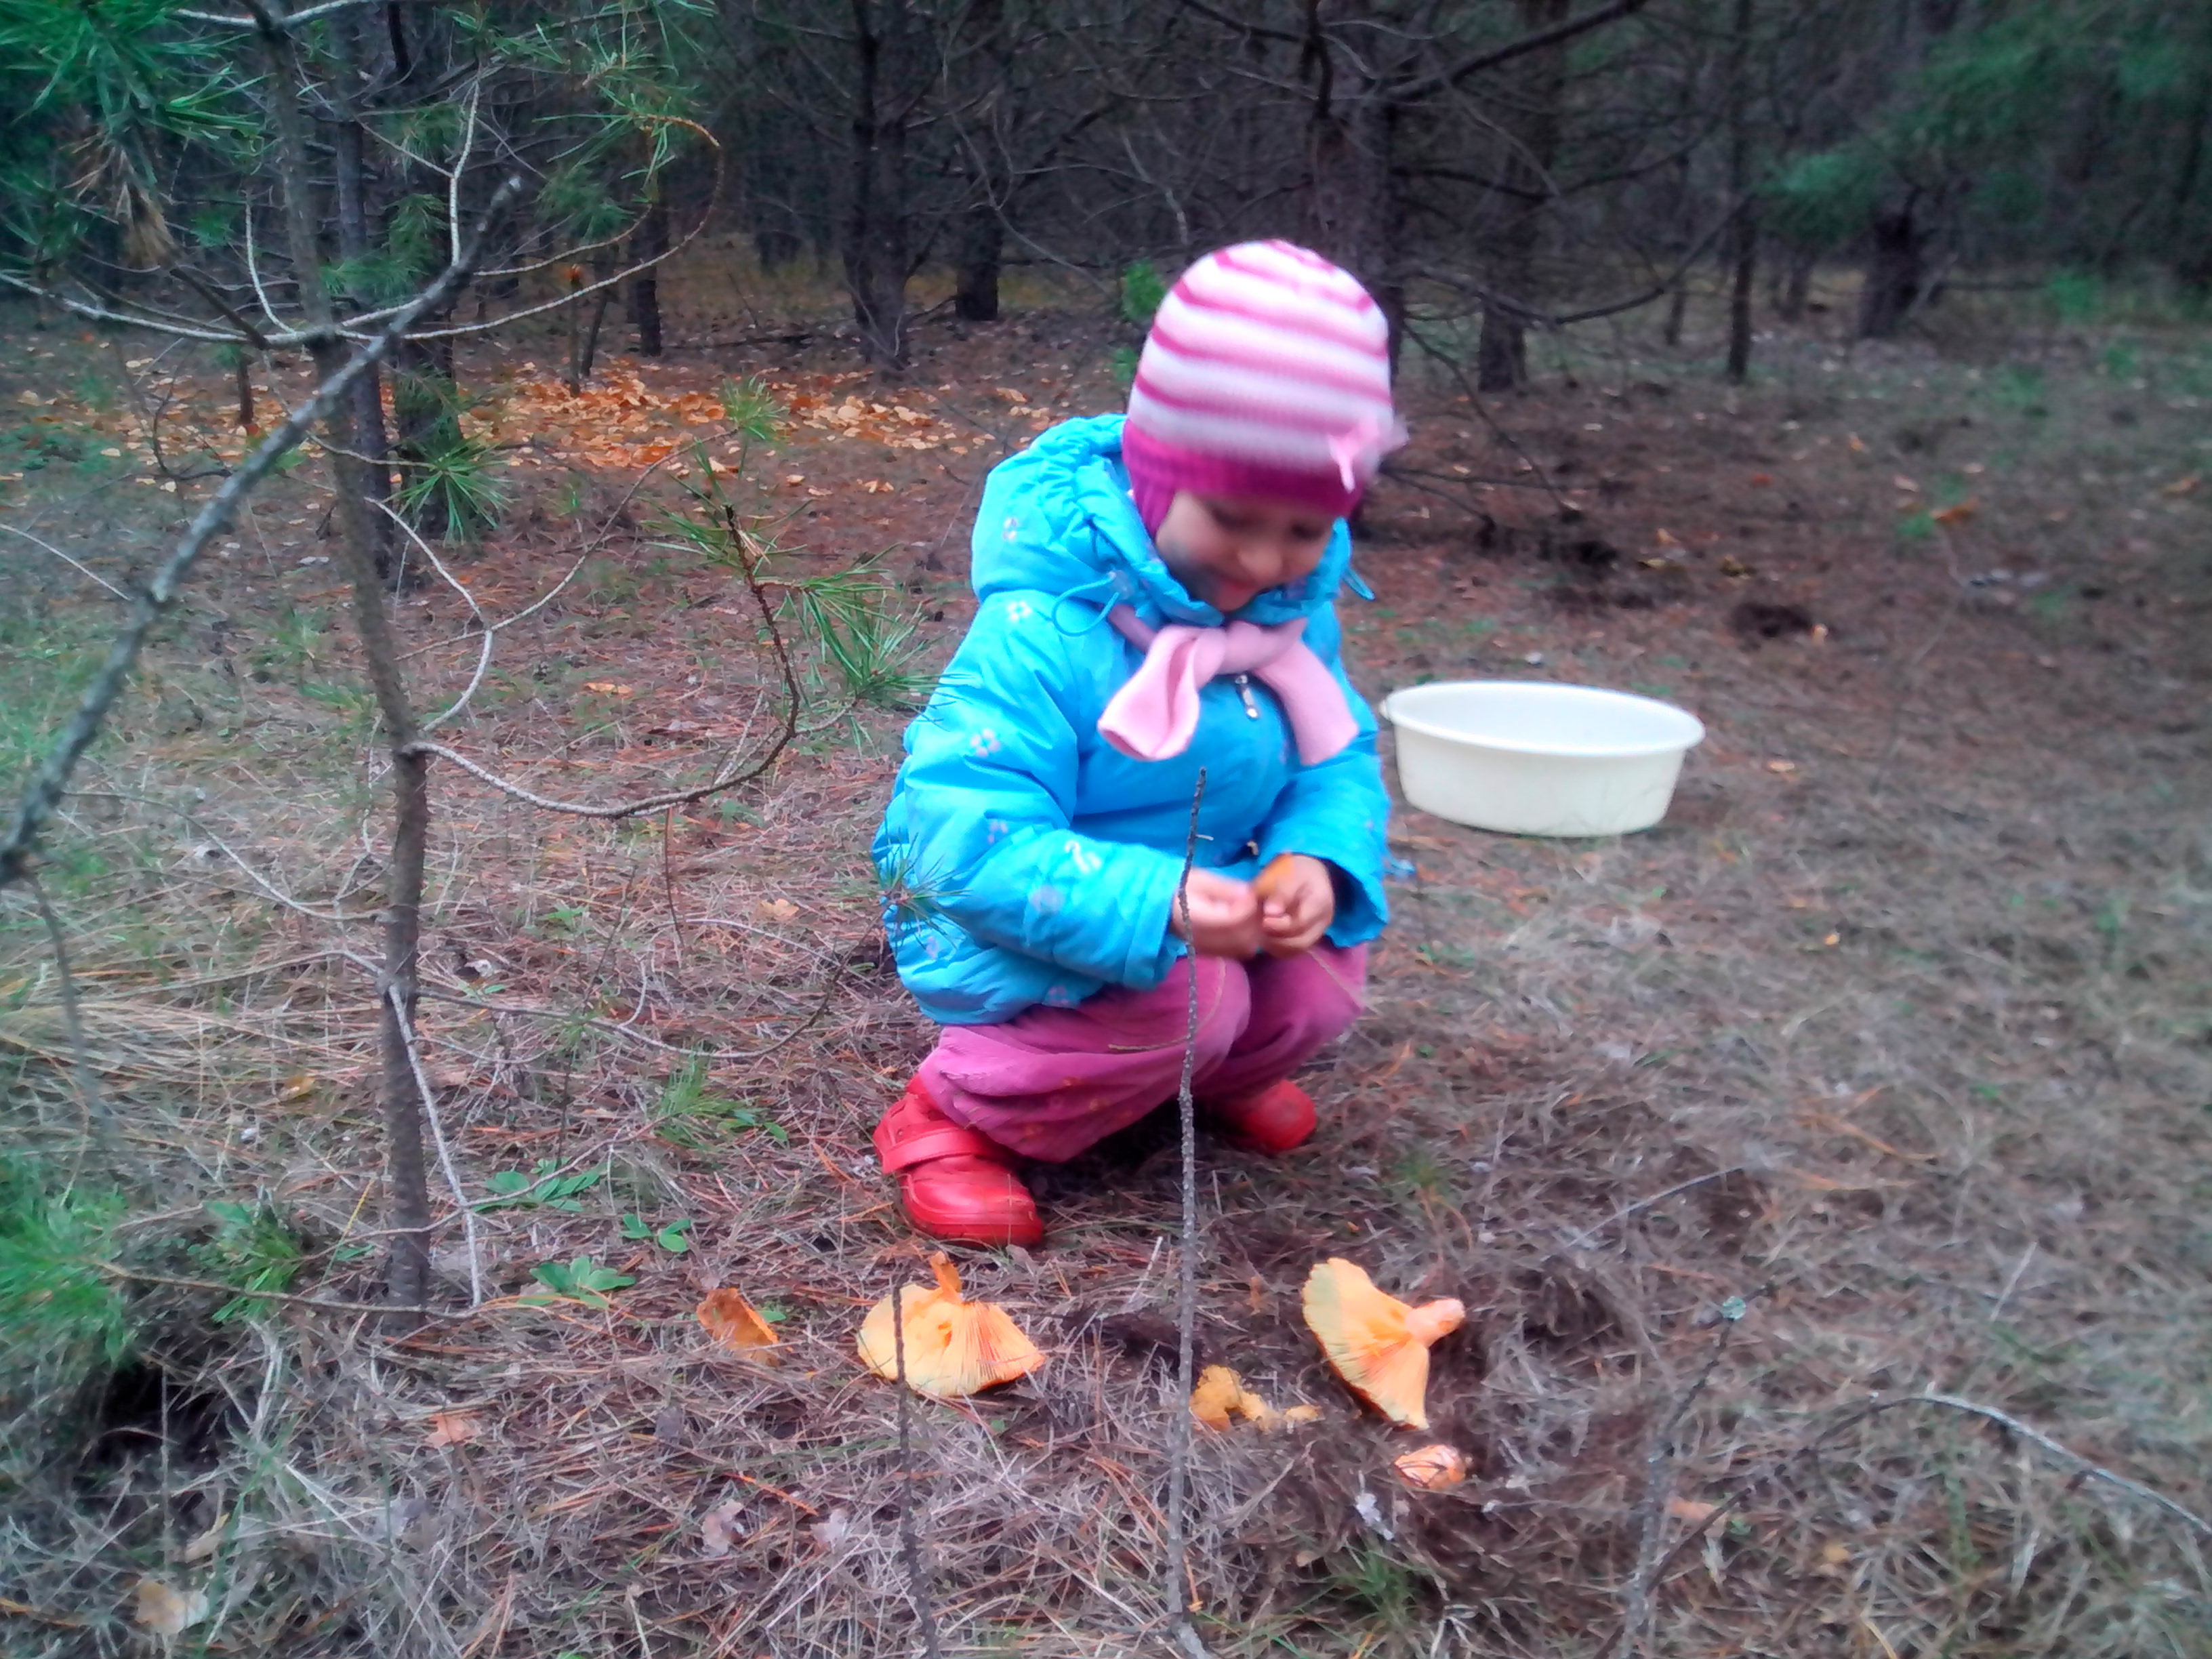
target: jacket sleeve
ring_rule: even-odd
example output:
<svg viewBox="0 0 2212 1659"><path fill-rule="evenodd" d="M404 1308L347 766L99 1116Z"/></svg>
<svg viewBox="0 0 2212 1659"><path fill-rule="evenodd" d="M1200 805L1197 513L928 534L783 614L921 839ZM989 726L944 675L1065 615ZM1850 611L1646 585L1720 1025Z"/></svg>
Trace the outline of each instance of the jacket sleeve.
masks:
<svg viewBox="0 0 2212 1659"><path fill-rule="evenodd" d="M1084 675L1072 664L1072 642L1053 624L1048 595L996 594L983 606L926 709L909 729L900 791L905 800L903 833L888 852L907 861L906 884L926 889L930 907L980 940L1109 983L1148 989L1160 982L1185 947L1167 929L1182 861L1158 848L1093 838L1071 830L1079 770Z"/></svg>
<svg viewBox="0 0 2212 1659"><path fill-rule="evenodd" d="M1340 883L1338 910L1327 937L1340 946L1365 942L1379 934L1389 919L1383 878L1389 801L1382 780L1374 714L1342 672L1339 628L1332 611L1316 617L1307 631L1305 640L1336 679L1358 725L1358 734L1346 747L1323 763L1295 769L1255 836L1261 864L1284 853L1297 853L1324 860L1342 871L1349 884Z"/></svg>

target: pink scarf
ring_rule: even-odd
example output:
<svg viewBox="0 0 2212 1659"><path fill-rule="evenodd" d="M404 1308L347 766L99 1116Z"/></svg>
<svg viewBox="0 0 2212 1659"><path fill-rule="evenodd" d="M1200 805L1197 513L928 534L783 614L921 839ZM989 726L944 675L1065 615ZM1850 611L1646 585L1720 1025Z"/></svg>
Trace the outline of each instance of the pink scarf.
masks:
<svg viewBox="0 0 2212 1659"><path fill-rule="evenodd" d="M1304 618L1272 626L1234 621L1212 628L1172 624L1153 631L1127 605L1115 605L1107 613L1116 630L1146 653L1144 662L1109 702L1097 726L1112 745L1132 758L1155 761L1182 754L1197 727L1200 689L1219 675L1252 674L1275 692L1293 731L1302 764L1314 766L1336 754L1358 735L1358 726L1336 679L1302 638Z"/></svg>

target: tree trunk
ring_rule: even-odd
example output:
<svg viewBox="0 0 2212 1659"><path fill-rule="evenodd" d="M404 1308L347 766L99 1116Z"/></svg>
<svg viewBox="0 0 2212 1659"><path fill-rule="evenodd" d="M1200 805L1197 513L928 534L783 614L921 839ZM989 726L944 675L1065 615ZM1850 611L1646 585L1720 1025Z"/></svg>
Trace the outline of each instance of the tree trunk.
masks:
<svg viewBox="0 0 2212 1659"><path fill-rule="evenodd" d="M1306 237L1312 246L1360 279L1374 296L1389 325L1391 360L1394 370L1401 348L1405 290L1399 256L1403 228L1403 205L1395 156L1401 112L1382 89L1380 65L1346 48L1332 27L1353 9L1341 0L1311 10L1305 58L1314 75L1309 126L1304 215Z"/></svg>
<svg viewBox="0 0 2212 1659"><path fill-rule="evenodd" d="M1923 283L1926 230L1917 217L1915 201L1908 197L1901 204L1877 210L1869 227L1870 252L1863 289L1857 330L1859 338L1890 338L1899 329L1919 298Z"/></svg>
<svg viewBox="0 0 2212 1659"><path fill-rule="evenodd" d="M855 66L842 264L862 355L872 366L890 374L903 371L908 360L905 288L910 263L911 228L906 190L907 109L899 106L903 78L900 74L910 31L902 0L890 0L891 30L878 27L877 0L852 0Z"/></svg>
<svg viewBox="0 0 2212 1659"><path fill-rule="evenodd" d="M664 352L662 319L658 287L658 264L649 264L632 279L629 297L630 320L635 333L637 353L643 357L658 357ZM667 208L665 201L656 200L647 209L634 242L636 258L657 258L665 254L669 246Z"/></svg>
<svg viewBox="0 0 2212 1659"><path fill-rule="evenodd" d="M371 199L374 187L358 101L365 94L366 77L361 71L358 32L362 26L360 11L342 12L331 20L330 37L337 62L343 102L332 131L340 257L349 262L367 260L377 248ZM380 366L374 366L353 384L349 408L350 446L362 458L365 489L374 506L368 514L376 568L387 581L394 571L393 546L396 528L380 508L392 500L393 488ZM371 309L379 296L356 289L350 296L356 310Z"/></svg>
<svg viewBox="0 0 2212 1659"><path fill-rule="evenodd" d="M1752 194L1749 59L1754 0L1736 0L1730 57L1729 155L1730 189L1738 204L1730 227L1732 276L1729 339L1725 374L1731 383L1741 385L1747 380L1753 346L1753 320L1758 239L1757 210Z"/></svg>
<svg viewBox="0 0 2212 1659"><path fill-rule="evenodd" d="M983 324L997 320L1000 310L1000 286L1005 232L998 207L988 202L971 204L964 216L957 266L957 284L954 302L955 314L963 321Z"/></svg>
<svg viewBox="0 0 2212 1659"><path fill-rule="evenodd" d="M386 1295L398 1308L420 1307L428 1294L429 1213L422 1120L404 1032L416 1005L416 963L429 813L425 757L410 752L419 732L404 689L371 532L367 470L350 455L350 421L335 413L328 423L337 524L366 662L393 761L395 815L385 896L386 955L380 976L381 1099L386 1139L387 1230L391 1239ZM319 375L325 380L341 370L349 356L323 276L309 121L304 104L303 77L289 34L274 14L264 10L262 40L270 70L269 96L276 136L290 264L309 331L309 349Z"/></svg>
<svg viewBox="0 0 2212 1659"><path fill-rule="evenodd" d="M1538 285L1537 270L1561 132L1566 61L1564 45L1529 54L1525 70L1527 100L1514 143L1505 147L1500 166L1504 182L1524 194L1513 198L1528 203L1500 229L1489 272L1495 301L1486 304L1478 351L1477 382L1480 391L1493 392L1516 389L1528 381L1524 320L1512 304L1533 305ZM1567 18L1571 0L1519 0L1518 21L1523 33L1554 26Z"/></svg>

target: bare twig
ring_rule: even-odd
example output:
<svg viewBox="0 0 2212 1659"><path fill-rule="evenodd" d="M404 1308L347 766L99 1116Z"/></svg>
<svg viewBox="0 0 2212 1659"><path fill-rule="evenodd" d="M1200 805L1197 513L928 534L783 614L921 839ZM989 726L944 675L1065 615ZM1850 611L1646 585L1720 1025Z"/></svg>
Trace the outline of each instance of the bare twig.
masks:
<svg viewBox="0 0 2212 1659"><path fill-rule="evenodd" d="M107 1107L91 1060L64 928L35 877L26 877L26 883L47 933L57 970L59 993L72 1051L74 1068L87 1129L106 1141L111 1127Z"/></svg>
<svg viewBox="0 0 2212 1659"><path fill-rule="evenodd" d="M129 594L65 552L31 533L12 526L0 525L0 532L17 536L33 544L74 568L118 598L129 600Z"/></svg>
<svg viewBox="0 0 2212 1659"><path fill-rule="evenodd" d="M1180 1257L1177 1307L1177 1394L1170 1416L1170 1462L1167 1513L1169 1563L1166 1586L1171 1632L1188 1659L1205 1659L1207 1651L1189 1618L1194 1596L1189 1569L1186 1509L1193 1420L1188 1404L1194 1385L1194 1329L1197 1295L1198 1226L1196 1187L1195 1109L1193 1086L1200 1012L1199 957L1194 944L1187 957L1188 987L1186 1037L1178 1092L1180 1160ZM1188 884L1194 857L1207 770L1200 766L1196 777L1176 902L1186 939L1192 933Z"/></svg>
<svg viewBox="0 0 2212 1659"><path fill-rule="evenodd" d="M386 995L392 1006L425 1117L446 1178L462 1221L469 1257L471 1306L480 1305L484 1299L475 1209L467 1200L438 1116L434 1092L423 1067L405 1001L398 986L386 986Z"/></svg>
<svg viewBox="0 0 2212 1659"><path fill-rule="evenodd" d="M904 1335L904 1289L895 1269L891 1293L891 1310L897 1402L897 1439L900 1479L898 1505L901 1547L926 1659L940 1659L941 1650L928 1572L913 1512L915 1477L911 1455L909 1390L907 1379Z"/></svg>

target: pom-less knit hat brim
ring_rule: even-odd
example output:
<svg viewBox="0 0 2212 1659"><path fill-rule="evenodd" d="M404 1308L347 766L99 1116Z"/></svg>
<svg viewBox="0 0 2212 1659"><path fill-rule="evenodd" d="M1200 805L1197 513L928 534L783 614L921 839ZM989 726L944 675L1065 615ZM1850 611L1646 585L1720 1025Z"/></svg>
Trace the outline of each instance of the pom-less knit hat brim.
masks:
<svg viewBox="0 0 2212 1659"><path fill-rule="evenodd" d="M1182 275L1159 307L1137 368L1123 447L1140 514L1153 529L1176 491L1272 496L1340 514L1350 512L1389 450L1404 441L1390 398L1388 320L1357 279L1315 252L1280 240L1243 244L1207 255Z"/></svg>

